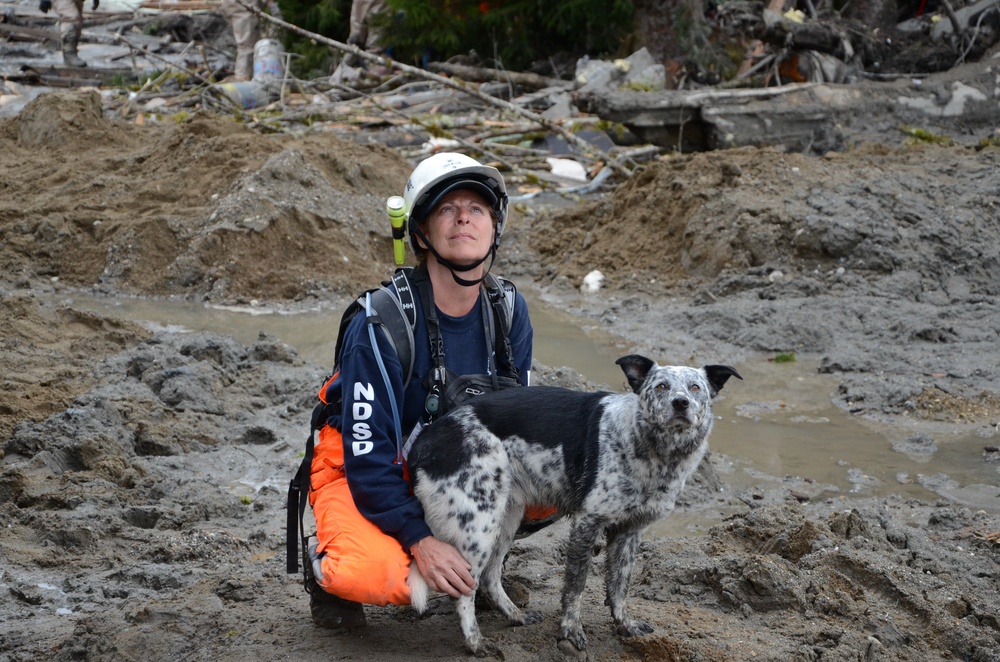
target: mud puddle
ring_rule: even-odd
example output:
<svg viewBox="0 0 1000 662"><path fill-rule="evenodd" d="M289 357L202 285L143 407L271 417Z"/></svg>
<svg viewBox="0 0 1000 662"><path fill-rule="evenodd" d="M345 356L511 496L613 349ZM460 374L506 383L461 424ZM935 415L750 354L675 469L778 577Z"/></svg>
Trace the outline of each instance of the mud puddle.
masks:
<svg viewBox="0 0 1000 662"><path fill-rule="evenodd" d="M974 508L1000 512L1000 466L983 461L984 440L972 433L937 432L929 425L914 424L910 429L890 428L856 420L830 403L838 382L816 372L816 365L802 360L791 363L772 363L763 358L756 362L735 365L745 381L731 380L714 407L718 416L711 442L718 469L727 488L717 503L690 513L677 513L653 531L661 534L701 532L765 493L784 492L791 498L815 500L898 494L932 502L939 495ZM281 311L260 306L214 307L188 301L138 298L108 298L76 293L55 299L74 307L141 323L154 330L209 331L227 334L246 344L265 332L296 348L304 361L331 365L342 306L293 312ZM615 359L631 351L622 340L560 310L546 306L526 292L535 330L535 358L551 367L569 366L594 382L616 390L625 384Z"/></svg>

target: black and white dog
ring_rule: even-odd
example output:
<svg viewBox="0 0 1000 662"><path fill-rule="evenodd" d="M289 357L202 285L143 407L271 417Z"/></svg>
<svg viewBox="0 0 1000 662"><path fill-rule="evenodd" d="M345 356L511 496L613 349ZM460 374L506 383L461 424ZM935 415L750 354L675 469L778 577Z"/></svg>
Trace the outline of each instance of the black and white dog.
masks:
<svg viewBox="0 0 1000 662"><path fill-rule="evenodd" d="M603 530L607 536L606 599L620 635L633 636L653 632L652 626L628 616L625 602L633 564L643 530L672 511L682 487L704 457L713 421L711 402L731 376L743 379L731 366L710 365L701 369L679 366L659 366L648 358L631 354L615 361L623 368L632 393L589 393L542 386L506 390L473 399L423 430L407 457L415 491L425 510L425 518L436 537L454 545L471 565L473 578L514 625L541 621L539 612L521 612L501 588L501 571L527 504L555 505L564 516L572 516L567 553L560 646L567 653L586 651L586 640L580 620L580 605L596 541ZM456 601L467 648L478 655L496 653L495 645L482 637L476 620L474 596L463 596ZM429 588L413 562L409 577L412 604L420 613L426 609Z"/></svg>

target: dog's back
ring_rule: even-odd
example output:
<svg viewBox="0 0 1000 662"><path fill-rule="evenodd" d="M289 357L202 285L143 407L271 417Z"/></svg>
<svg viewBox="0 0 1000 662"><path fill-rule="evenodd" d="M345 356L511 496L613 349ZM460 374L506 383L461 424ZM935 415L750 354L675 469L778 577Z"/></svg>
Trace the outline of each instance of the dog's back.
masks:
<svg viewBox="0 0 1000 662"><path fill-rule="evenodd" d="M531 488L525 496L530 503L554 505L564 512L575 510L596 479L599 456L599 435L608 393L585 393L554 387L537 386L503 391L478 397L426 428L413 446L408 461L416 490L422 473L434 481L446 480L450 477L468 474L469 496L488 492L491 499L497 496L488 488L496 481L496 471L506 471L522 488ZM474 466L481 470L470 473Z"/></svg>

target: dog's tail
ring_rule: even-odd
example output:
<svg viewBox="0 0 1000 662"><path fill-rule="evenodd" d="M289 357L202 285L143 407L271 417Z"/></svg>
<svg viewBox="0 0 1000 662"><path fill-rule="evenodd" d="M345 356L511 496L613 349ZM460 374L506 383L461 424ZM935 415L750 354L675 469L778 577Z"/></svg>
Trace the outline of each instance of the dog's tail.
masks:
<svg viewBox="0 0 1000 662"><path fill-rule="evenodd" d="M427 607L429 591L429 587L419 570L416 561L412 560L410 566L407 582L410 588L411 598L411 604L418 613L423 613Z"/></svg>

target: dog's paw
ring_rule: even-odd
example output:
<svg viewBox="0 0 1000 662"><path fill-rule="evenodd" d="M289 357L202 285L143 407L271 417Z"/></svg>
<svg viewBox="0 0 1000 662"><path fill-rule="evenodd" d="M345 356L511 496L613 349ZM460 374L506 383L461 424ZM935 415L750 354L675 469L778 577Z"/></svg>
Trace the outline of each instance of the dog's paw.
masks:
<svg viewBox="0 0 1000 662"><path fill-rule="evenodd" d="M643 621L636 619L630 619L619 624L617 629L618 635L630 637L641 636L653 633L654 629L651 625Z"/></svg>
<svg viewBox="0 0 1000 662"><path fill-rule="evenodd" d="M558 642L558 646L565 656L573 658L575 649L576 653L575 659L586 659L587 640L582 627L578 619L573 619L566 623L565 621L561 628L561 636Z"/></svg>
<svg viewBox="0 0 1000 662"><path fill-rule="evenodd" d="M541 612L534 610L528 610L523 613L523 618L520 624L523 625L530 625L538 623L543 620L543 616Z"/></svg>
<svg viewBox="0 0 1000 662"><path fill-rule="evenodd" d="M478 658L489 658L501 660L505 659L503 652L497 643L490 639L483 637L479 637L475 646L468 646L471 653Z"/></svg>
<svg viewBox="0 0 1000 662"><path fill-rule="evenodd" d="M557 643L557 647L567 661L568 660L583 661L587 659L586 646L585 640L582 648L577 647L577 645L568 639L564 638L560 638Z"/></svg>

